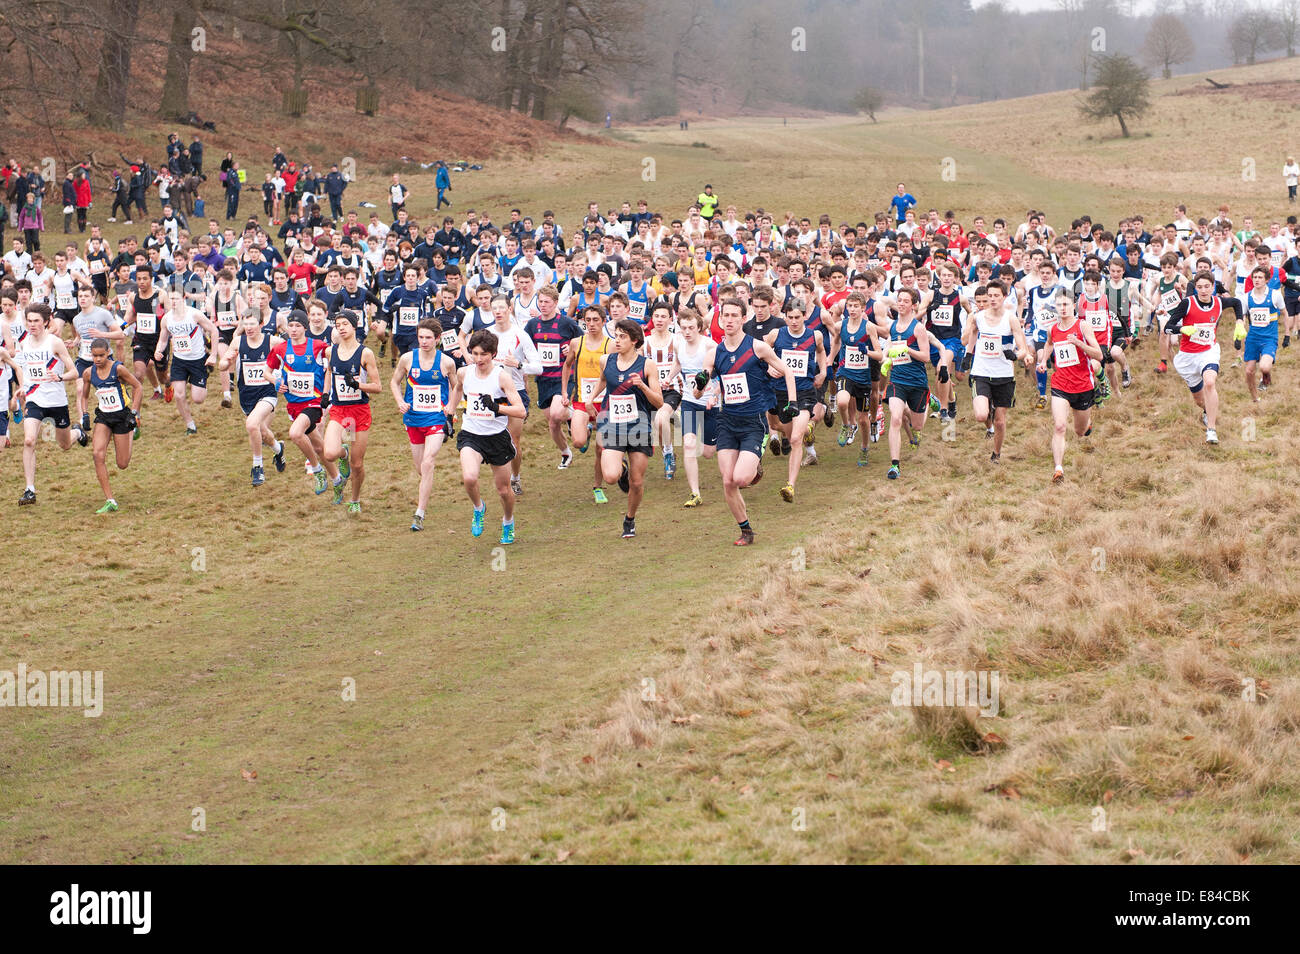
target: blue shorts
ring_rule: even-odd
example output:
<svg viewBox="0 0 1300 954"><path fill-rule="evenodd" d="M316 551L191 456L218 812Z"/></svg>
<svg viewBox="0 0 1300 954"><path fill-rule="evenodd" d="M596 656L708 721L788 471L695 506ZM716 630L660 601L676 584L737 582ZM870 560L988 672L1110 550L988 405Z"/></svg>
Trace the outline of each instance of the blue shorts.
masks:
<svg viewBox="0 0 1300 954"><path fill-rule="evenodd" d="M169 380L173 383L190 383L194 388L206 389L209 370L203 359L184 359L173 357L169 373Z"/></svg>
<svg viewBox="0 0 1300 954"><path fill-rule="evenodd" d="M561 393L561 377L548 378L536 377L535 382L537 393L537 406L542 409L547 409L555 398L559 397Z"/></svg>
<svg viewBox="0 0 1300 954"><path fill-rule="evenodd" d="M1275 330L1272 334L1255 336L1248 332L1244 345L1243 362L1255 362L1265 355L1276 357L1278 342Z"/></svg>
<svg viewBox="0 0 1300 954"><path fill-rule="evenodd" d="M695 435L702 446L716 446L718 439L717 435L718 419L721 412L716 408L706 408L701 405L683 401L680 407L683 434L690 433Z"/></svg>
<svg viewBox="0 0 1300 954"><path fill-rule="evenodd" d="M8 411L2 411L0 414L0 436L6 436L9 431L9 424L10 420Z"/></svg>
<svg viewBox="0 0 1300 954"><path fill-rule="evenodd" d="M731 450L751 453L757 457L761 457L763 441L769 430L763 416L743 417L720 413L716 426L717 447L718 451Z"/></svg>
<svg viewBox="0 0 1300 954"><path fill-rule="evenodd" d="M527 418L527 413L531 406L530 397L526 389L521 389L517 392L522 402L526 412L525 419Z"/></svg>
<svg viewBox="0 0 1300 954"><path fill-rule="evenodd" d="M88 360L84 360L78 357L74 359L75 368L79 377L83 375L85 371L93 365L93 362Z"/></svg>
<svg viewBox="0 0 1300 954"><path fill-rule="evenodd" d="M960 337L954 338L940 339L942 345L952 352L954 369L959 370L966 354ZM931 363L937 366L940 358L940 351L932 346L930 354Z"/></svg>

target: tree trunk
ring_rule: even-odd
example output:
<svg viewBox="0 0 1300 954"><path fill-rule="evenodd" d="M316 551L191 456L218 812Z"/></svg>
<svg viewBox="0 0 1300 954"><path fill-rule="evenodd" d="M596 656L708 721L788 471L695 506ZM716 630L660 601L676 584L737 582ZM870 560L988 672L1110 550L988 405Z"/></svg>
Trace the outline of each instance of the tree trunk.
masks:
<svg viewBox="0 0 1300 954"><path fill-rule="evenodd" d="M1167 80L1171 78L1171 70L1170 65L1166 64L1163 69L1163 78Z"/></svg>
<svg viewBox="0 0 1300 954"><path fill-rule="evenodd" d="M127 91L130 75L131 42L135 34L141 0L109 0L105 21L109 26L104 33L96 82L88 110L88 118L93 125L118 130L123 127L125 115Z"/></svg>
<svg viewBox="0 0 1300 954"><path fill-rule="evenodd" d="M1121 127L1122 134L1124 138L1129 138L1129 132L1122 113L1118 112L1117 111L1116 116Z"/></svg>
<svg viewBox="0 0 1300 954"><path fill-rule="evenodd" d="M924 51L924 26L918 22L917 31L918 80L918 99L923 100L925 96L925 74Z"/></svg>
<svg viewBox="0 0 1300 954"><path fill-rule="evenodd" d="M544 119L549 94L555 87L559 79L567 25L568 0L552 0L542 20L543 41L536 60L535 83L532 117L539 120Z"/></svg>
<svg viewBox="0 0 1300 954"><path fill-rule="evenodd" d="M192 35L197 19L197 9L188 2L183 2L174 9L159 114L166 119L187 115L190 111L189 100L190 68L194 52Z"/></svg>

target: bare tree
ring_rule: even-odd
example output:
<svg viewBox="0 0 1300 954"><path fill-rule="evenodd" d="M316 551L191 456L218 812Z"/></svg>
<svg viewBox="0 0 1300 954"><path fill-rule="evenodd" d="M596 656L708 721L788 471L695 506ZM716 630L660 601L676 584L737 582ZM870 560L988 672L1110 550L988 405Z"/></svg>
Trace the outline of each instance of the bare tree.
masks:
<svg viewBox="0 0 1300 954"><path fill-rule="evenodd" d="M1248 9L1234 20L1228 34L1228 43L1236 63L1243 59L1247 65L1255 65L1257 54L1278 48L1281 29L1277 18L1261 9Z"/></svg>
<svg viewBox="0 0 1300 954"><path fill-rule="evenodd" d="M97 78L87 111L88 120L94 125L120 130L124 125L127 91L130 79L131 55L139 16L140 0L108 0Z"/></svg>
<svg viewBox="0 0 1300 954"><path fill-rule="evenodd" d="M1297 38L1300 33L1300 0L1283 0L1278 17L1280 28L1280 37L1285 47L1287 57L1294 57L1296 54Z"/></svg>
<svg viewBox="0 0 1300 954"><path fill-rule="evenodd" d="M1153 18L1143 45L1143 57L1150 65L1161 67L1163 78L1168 79L1172 76L1172 66L1190 61L1195 53L1195 46L1189 32L1181 19L1170 14L1162 14Z"/></svg>
<svg viewBox="0 0 1300 954"><path fill-rule="evenodd" d="M159 114L165 118L184 116L190 111L189 102L190 69L194 51L193 33L198 21L200 0L181 0L173 7L167 51L167 58Z"/></svg>

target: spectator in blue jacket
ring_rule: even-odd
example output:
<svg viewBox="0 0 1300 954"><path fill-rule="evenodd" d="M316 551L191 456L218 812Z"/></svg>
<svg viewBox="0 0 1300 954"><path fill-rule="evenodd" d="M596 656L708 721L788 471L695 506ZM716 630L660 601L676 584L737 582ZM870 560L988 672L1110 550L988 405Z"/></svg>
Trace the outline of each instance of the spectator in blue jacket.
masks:
<svg viewBox="0 0 1300 954"><path fill-rule="evenodd" d="M453 204L444 197L445 192L452 190L449 171L444 161L439 160L435 180L435 184L437 191L437 205L435 211L440 210L444 203L449 207Z"/></svg>
<svg viewBox="0 0 1300 954"><path fill-rule="evenodd" d="M234 220L237 215L240 196L241 184L238 173L238 162L231 160L230 166L226 171L224 184L226 199L226 220Z"/></svg>
<svg viewBox="0 0 1300 954"><path fill-rule="evenodd" d="M342 197L348 183L339 171L339 166L336 164L331 166L331 170L325 178L325 191L329 198L331 217L337 220L343 218Z"/></svg>

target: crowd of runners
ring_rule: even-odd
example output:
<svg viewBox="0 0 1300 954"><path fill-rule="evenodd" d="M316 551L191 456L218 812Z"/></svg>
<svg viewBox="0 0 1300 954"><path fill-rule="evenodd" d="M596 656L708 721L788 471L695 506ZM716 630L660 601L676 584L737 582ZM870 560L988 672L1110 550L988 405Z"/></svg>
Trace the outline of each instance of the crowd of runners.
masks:
<svg viewBox="0 0 1300 954"><path fill-rule="evenodd" d="M499 225L484 210L417 223L406 208L407 191L394 175L390 222L353 213L310 225L293 214L232 229L210 219L189 231L168 206L143 236L109 245L95 224L86 243L32 254L17 237L2 261L0 383L22 437L23 505L36 503L40 431L49 425L60 449L90 445L106 513L116 512L108 462L127 468L147 402L150 429L174 425L193 436L197 408L212 400L243 413L254 488L265 483L265 454L284 472L290 444L302 455L314 492L360 513L372 406L387 389L402 417L418 482L411 531L423 529L438 454L454 438L475 537L483 533L488 506L481 483L489 474L502 514L501 544L515 542L515 503L524 495L523 428L529 413L542 415L561 471L589 456L592 502L605 505L615 484L626 498L621 536L633 537L651 462L658 452L667 481L685 477L687 509L701 504L700 459L715 459L740 546L755 540L744 495L784 456L783 500L793 504L802 469L818 462L818 443L855 449L861 468L878 453L889 480L925 458L918 450L928 418L948 427L967 409L988 439L980 453L998 465L1012 408L1043 410L1050 419L1051 482L1064 481L1068 435L1092 435L1098 408L1121 397L1141 372L1181 376L1209 445L1219 443L1220 318L1232 313L1231 336L1252 402L1271 386L1274 360L1300 324L1300 229L1295 221L1230 221L1227 208L1195 221L1180 204L1160 223L1135 216L1107 226L1084 216L1065 225L1031 209L1018 221L921 210L901 182L887 212L857 224L724 206L709 185L681 217L651 213L645 200L602 213L597 202L566 231L548 210L535 219L514 208ZM549 456L532 445L530 463Z"/></svg>

